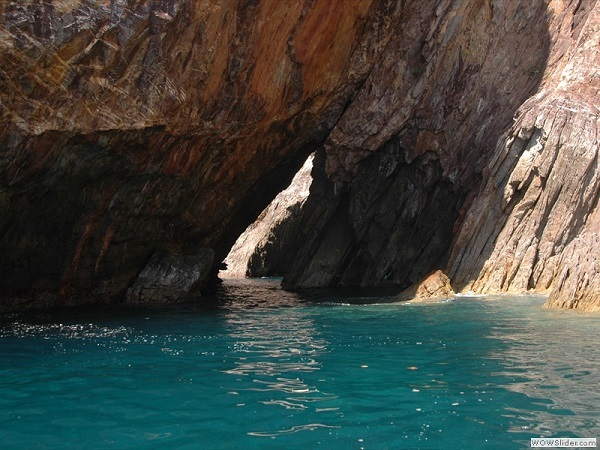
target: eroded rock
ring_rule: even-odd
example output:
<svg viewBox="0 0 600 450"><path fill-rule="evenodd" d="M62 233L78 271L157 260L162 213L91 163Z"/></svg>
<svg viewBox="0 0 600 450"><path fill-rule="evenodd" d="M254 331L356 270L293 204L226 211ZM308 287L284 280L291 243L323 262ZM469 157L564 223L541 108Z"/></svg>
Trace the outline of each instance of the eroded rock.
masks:
<svg viewBox="0 0 600 450"><path fill-rule="evenodd" d="M77 0L46 2L0 2L0 274L0 289L4 296L41 299L50 294L63 303L102 291L104 301L120 301L151 256L159 252L194 254L205 248L214 249L218 266L238 236L291 180L306 158L325 138L391 38L388 30L402 10L401 4L370 0L294 1L167 0L104 2Z"/></svg>
<svg viewBox="0 0 600 450"><path fill-rule="evenodd" d="M572 241L561 254L558 264L557 277L553 284L553 289L545 306L571 309L576 308L587 311L600 311L600 236L595 233L585 233Z"/></svg>
<svg viewBox="0 0 600 450"><path fill-rule="evenodd" d="M504 1L452 0L440 2L368 0L218 1L165 0L108 2L58 1L50 2L0 2L0 289L5 296L52 304L70 304L97 296L103 301L121 301L154 253L198 255L205 248L215 252L213 273L240 234L290 181L308 155L316 149L313 186L296 224L297 238L284 245L288 288L340 285L394 285L405 289L435 268L445 267L456 289L484 292L552 291L552 304L585 306L597 280L586 255L593 250L598 193L599 41L600 6L597 0ZM167 280L165 264L155 276ZM570 279L585 287L572 292Z"/></svg>
<svg viewBox="0 0 600 450"><path fill-rule="evenodd" d="M504 137L500 137L493 157L484 171L486 180L473 203L465 212L465 219L456 238L450 260L449 273L455 286L462 290L472 290L478 293L535 291L552 295L550 304L586 308L585 304L594 300L596 290L592 255L598 252L592 233L598 233L598 200L600 193L600 175L598 163L600 120L599 100L600 82L597 75L600 58L598 36L600 32L600 12L590 4L580 4L584 9L574 15L564 14L562 26L570 27L571 34L562 34L560 45L553 49L542 89L519 109L515 123ZM580 283L589 276L589 284ZM574 5L564 5L567 10Z"/></svg>
<svg viewBox="0 0 600 450"><path fill-rule="evenodd" d="M281 276L288 272L288 268L291 262L287 251L291 248L301 232L298 217L301 216L304 203L307 199L312 181L311 171L312 171L314 155L310 155L291 183L290 186L280 193L259 216L256 221L247 228L238 239L225 260L228 269L219 272L219 276L225 278Z"/></svg>
<svg viewBox="0 0 600 450"><path fill-rule="evenodd" d="M359 173L343 188L338 191L323 175L316 172L310 195L302 210L301 232L296 241L292 261L292 269L283 281L286 288L300 288L342 285L350 286L395 285L405 287L420 279L442 260L451 239L458 201L450 182L443 180L441 164L433 153L422 155L410 163L403 161L401 145L395 140L361 163Z"/></svg>
<svg viewBox="0 0 600 450"><path fill-rule="evenodd" d="M326 141L322 193L307 202L328 203L330 209L315 206L311 221L322 224L322 233L308 243L313 249L301 253L296 267L286 280L289 287L337 284L381 284L386 277L370 276L372 264L385 267L395 285L410 285L435 266L444 267L444 254L449 256L447 271L457 289L482 293L505 292L553 292L551 305L582 305L595 302L593 282L584 281L595 273L585 255L595 252L591 244L572 244L572 251L580 256L560 259L566 248L593 224L599 196L598 150L599 98L598 60L599 10L595 1L583 2L550 2L548 10L538 5L517 6L517 2L494 3L473 29L469 28L470 10L454 6L435 23L447 32L426 34L442 40L426 44L419 55L425 55L416 86L409 85L403 64L386 65L386 54ZM417 191L432 183L432 177L423 178L416 189L408 186L390 198L382 195L371 198L365 210L386 211L375 216L364 213L352 216L353 192L363 195L385 179L382 172L368 175L369 183L355 181L368 170L368 161L387 151L392 141L400 148L399 157L391 158L395 165L415 166L419 154L440 162L441 174L433 178L449 186L439 217L451 217L450 223L436 220L430 208L432 196L419 196ZM419 259L430 238L416 221L407 220L402 246L387 245L403 226L386 221L404 197L415 193L405 210L414 209L419 220L429 216L442 239L434 250L439 259ZM566 269L577 283L588 287L577 292L578 303L571 300L574 290L565 288ZM484 37L464 59L472 31L485 26ZM364 258L353 272L350 262L376 248L390 249L372 260ZM394 79L394 74L400 74L394 92L376 90L382 79ZM358 231L363 220L378 230L366 239ZM362 113L371 120L361 126L357 119ZM540 22L531 23L526 17L546 17ZM453 48L460 63L452 67ZM542 28L524 28L525 22ZM416 254L413 260L397 256ZM503 63L490 55L502 55ZM563 291L567 298L557 303ZM562 282L555 284L560 270ZM527 47L525 54L514 50ZM396 102L397 107L381 107Z"/></svg>
<svg viewBox="0 0 600 450"><path fill-rule="evenodd" d="M328 137L316 161L315 174L322 174L305 206L307 231L294 266L284 281L284 287L293 288L335 285L357 285L394 284L402 288L410 286L436 267L444 267L453 238L461 222L460 210L482 181L482 169L492 155L497 141L511 126L514 113L535 92L544 75L542 70L532 71L532 65L544 66L549 55L550 41L546 7L540 3L512 1L487 3L474 8L470 2L410 3L394 31L394 44L386 47L378 64L371 73Z"/></svg>
<svg viewBox="0 0 600 450"><path fill-rule="evenodd" d="M451 297L455 294L449 279L444 272L438 270L428 275L422 280L404 291L398 296L398 301L406 301L410 300L416 302L420 302L443 299Z"/></svg>

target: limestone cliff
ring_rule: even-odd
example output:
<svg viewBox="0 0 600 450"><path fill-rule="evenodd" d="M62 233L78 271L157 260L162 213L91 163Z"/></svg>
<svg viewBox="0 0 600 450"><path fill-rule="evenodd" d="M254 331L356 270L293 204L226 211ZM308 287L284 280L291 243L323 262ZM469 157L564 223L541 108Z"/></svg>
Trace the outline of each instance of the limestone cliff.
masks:
<svg viewBox="0 0 600 450"><path fill-rule="evenodd" d="M290 181L309 153L316 150L313 186L298 223L299 239L288 246L287 287L392 283L406 287L434 269L445 268L455 289L488 292L532 289L552 292L550 303L566 307L598 305L598 211L598 0L442 0L438 1L332 0L161 0L138 1L44 0L0 3L0 288L3 296L22 299L20 304L65 304L92 301L119 301L149 273L160 273L161 282L171 279L168 268L154 267L162 261L211 263L213 275L237 237ZM182 277L177 286L200 286L203 280ZM209 273L192 267L189 274Z"/></svg>

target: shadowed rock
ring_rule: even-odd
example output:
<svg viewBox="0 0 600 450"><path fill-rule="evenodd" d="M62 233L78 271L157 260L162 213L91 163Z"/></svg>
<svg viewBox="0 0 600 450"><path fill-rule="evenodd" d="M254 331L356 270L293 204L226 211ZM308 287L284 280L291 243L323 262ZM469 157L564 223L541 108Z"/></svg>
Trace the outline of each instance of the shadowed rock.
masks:
<svg viewBox="0 0 600 450"><path fill-rule="evenodd" d="M205 250L199 254L194 256L173 254L155 254L148 263L128 290L126 296L126 303L170 303L190 298L192 294L199 294L200 287L202 286L213 266L214 254L213 250Z"/></svg>
<svg viewBox="0 0 600 450"><path fill-rule="evenodd" d="M251 277L283 276L287 272L290 264L288 252L300 234L298 218L301 214L304 203L309 194L309 189L312 182L311 172L313 165L313 155L311 155L296 175L288 188L280 193L259 216L256 221L247 228L238 239L225 260L228 269L219 272L219 276L226 278Z"/></svg>

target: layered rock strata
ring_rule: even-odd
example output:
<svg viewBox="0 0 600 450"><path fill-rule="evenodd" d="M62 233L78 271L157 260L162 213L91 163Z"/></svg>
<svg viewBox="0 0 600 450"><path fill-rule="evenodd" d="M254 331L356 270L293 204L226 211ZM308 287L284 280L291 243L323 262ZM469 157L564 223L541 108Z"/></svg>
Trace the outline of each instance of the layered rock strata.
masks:
<svg viewBox="0 0 600 450"><path fill-rule="evenodd" d="M406 72L395 78L391 68L402 71L402 64L378 65L325 143L321 189L310 194L314 210L305 221L321 220L323 232L310 242L313 248L299 252L299 262L285 282L288 287L340 284L368 285L389 282L406 287L434 268L444 268L457 290L483 293L536 291L551 294L548 305L598 310L597 204L598 200L599 23L597 3L592 2L551 2L547 5L491 2L475 13L466 3L454 5L432 22L445 31L457 26L455 35L422 29L424 65L418 70L419 82L411 84ZM407 170L425 174L422 158L440 167L414 184ZM371 94L383 79L396 79L394 93ZM392 103L394 96L403 98L391 107L380 107ZM427 53L427 48L444 49L443 53ZM361 114L370 119L367 123L356 120ZM406 185L391 189L399 181Z"/></svg>
<svg viewBox="0 0 600 450"><path fill-rule="evenodd" d="M0 3L0 289L4 297L19 298L18 306L80 303L86 301L121 301L130 287L167 254L181 261L205 260L205 252L214 252L213 274L238 236L290 181L309 153L317 149L310 195L295 223L299 238L285 247L286 286L290 288L341 285L411 285L435 269L445 269L456 289L483 292L538 290L550 293L550 305L591 309L598 304L597 224L598 78L599 5L597 0L500 1L492 0L390 1L380 0L234 0L58 1ZM159 264L157 286L168 287L168 269ZM194 277L185 289L194 290L205 282Z"/></svg>
<svg viewBox="0 0 600 450"><path fill-rule="evenodd" d="M119 301L153 256L162 252L193 256L205 249L215 250L215 261L221 261L237 237L290 181L310 152L322 143L377 60L390 37L389 27L403 11L402 6L379 1L315 0L212 1L170 0L101 2L79 1L1 2L0 13L0 287L3 296L32 300L51 297L56 304L80 303L85 297L101 295L104 301Z"/></svg>
<svg viewBox="0 0 600 450"><path fill-rule="evenodd" d="M600 180L598 160L600 121L600 11L596 5L579 3L579 10L559 23L561 34L555 38L550 60L545 70L544 82L537 94L527 101L517 112L515 124L498 142L493 157L483 171L486 180L471 207L456 239L449 266L449 272L455 285L461 289L479 292L521 292L529 290L550 294L549 305L592 310L599 310L598 268L600 263L598 248Z"/></svg>
<svg viewBox="0 0 600 450"><path fill-rule="evenodd" d="M291 288L342 283L366 285L387 283L408 287L436 268L444 268L451 243L464 218L463 208L482 181L483 169L492 156L497 140L510 128L515 111L539 88L550 53L552 16L544 3L512 2L449 2L412 4L411 14L394 29L394 36L382 54L380 63L375 67L324 144L316 171L321 171L307 204L305 245L296 259L297 263L284 283Z"/></svg>

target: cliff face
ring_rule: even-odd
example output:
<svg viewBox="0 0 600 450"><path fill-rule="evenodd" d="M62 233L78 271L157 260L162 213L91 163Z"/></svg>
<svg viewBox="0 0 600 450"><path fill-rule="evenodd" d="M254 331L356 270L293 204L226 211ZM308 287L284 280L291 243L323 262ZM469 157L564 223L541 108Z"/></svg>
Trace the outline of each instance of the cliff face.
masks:
<svg viewBox="0 0 600 450"><path fill-rule="evenodd" d="M287 287L328 285L337 283L369 285L388 282L408 287L433 269L445 267L447 254L454 235L466 215L464 209L485 176L482 172L492 155L497 141L512 124L512 117L524 101L537 91L550 57L553 21L557 19L542 2L506 2L451 2L415 4L406 23L399 23L378 64L367 79L323 146L320 180L311 195L314 210L307 215L307 244L300 252L298 263L286 280ZM318 221L323 233L316 235L308 223Z"/></svg>
<svg viewBox="0 0 600 450"><path fill-rule="evenodd" d="M498 142L494 155L484 170L486 181L469 211L454 246L449 269L455 283L463 289L470 289L480 292L520 292L530 289L551 294L548 305L600 311L598 239L600 228L598 205L600 186L598 159L600 116L600 51L599 47L600 13L598 6L579 4L579 10L557 23L558 32L554 38L551 56L540 91L519 109L516 122Z"/></svg>
<svg viewBox="0 0 600 450"><path fill-rule="evenodd" d="M311 194L296 225L303 232L288 247L286 287L392 283L406 287L434 269L445 268L456 289L486 292L531 289L552 291L551 304L571 307L598 304L597 248L598 52L598 5L596 0L509 1L447 0L436 2L370 0L258 0L50 1L0 3L0 288L4 296L56 303L120 300L131 286L143 286L148 273L160 273L161 283L172 278L159 261L176 261L179 268L194 260L217 267L241 232L291 179L311 151L317 150ZM178 275L178 285L198 289L204 281Z"/></svg>
<svg viewBox="0 0 600 450"><path fill-rule="evenodd" d="M413 53L423 58L418 69L409 73L410 58L396 63L402 54L398 46L389 46L382 55L382 63L375 68L326 141L321 154L322 172L306 205L305 230L294 268L284 282L289 288L338 284L395 284L409 287L433 269L445 269L457 290L483 293L536 291L550 294L549 306L599 309L597 228L598 176L598 9L595 2L555 2L530 4L515 2L492 2L474 10L467 2L441 5L429 19L399 29L399 42L413 42L401 33L409 33L422 47ZM313 223L322 231L315 238Z"/></svg>
<svg viewBox="0 0 600 450"><path fill-rule="evenodd" d="M119 299L154 254L163 253L194 255L214 248L216 261L222 260L235 239L289 181L311 151L323 141L374 64L389 37L388 27L401 11L400 6L368 1L242 1L177 1L171 0L102 2L84 0L0 3L0 209L0 289L5 296L49 297L48 302L83 302L83 294L97 293L108 299Z"/></svg>

